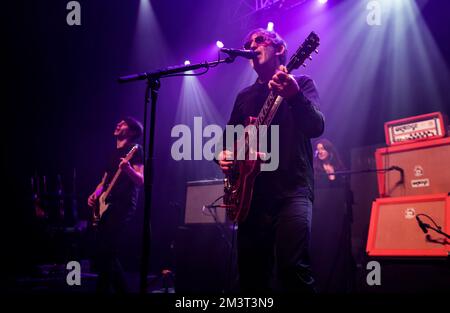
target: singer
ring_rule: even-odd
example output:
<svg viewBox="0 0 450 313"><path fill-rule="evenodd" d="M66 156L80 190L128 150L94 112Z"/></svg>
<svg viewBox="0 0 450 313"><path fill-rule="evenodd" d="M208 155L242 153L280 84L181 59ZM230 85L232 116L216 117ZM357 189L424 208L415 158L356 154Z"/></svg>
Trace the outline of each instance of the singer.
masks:
<svg viewBox="0 0 450 313"><path fill-rule="evenodd" d="M321 135L324 130L324 118L319 109L319 96L313 81L305 76L295 77L287 73L285 65L287 52L286 42L276 33L262 29L255 29L246 38L244 48L259 53L250 63L258 76L256 82L238 93L228 125L241 125L248 116L257 116L271 90L284 98L283 103L276 114L272 124L278 124L280 131L280 163L277 170L270 172L259 172L255 182L251 205L247 219L238 225L238 267L241 292L268 292L272 290L286 292L301 292L310 293L314 292L314 280L311 274L309 258L309 247L313 194L313 155L310 139ZM219 153L218 162L224 174L231 170L232 162L226 160L227 156L233 158L232 151L224 150ZM276 277L272 277L274 260L277 265Z"/></svg>

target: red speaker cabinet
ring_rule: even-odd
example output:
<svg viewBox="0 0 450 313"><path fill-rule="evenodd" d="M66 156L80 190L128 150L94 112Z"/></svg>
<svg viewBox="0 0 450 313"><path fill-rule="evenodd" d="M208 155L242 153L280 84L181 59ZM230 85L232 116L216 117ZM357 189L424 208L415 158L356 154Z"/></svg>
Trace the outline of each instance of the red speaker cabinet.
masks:
<svg viewBox="0 0 450 313"><path fill-rule="evenodd" d="M450 250L450 240L432 230L428 230L427 235L423 232L416 219L416 214L426 214L432 218L438 225L442 227L442 232L450 233L450 197L446 194L431 195L391 198L378 198L373 202L366 250L369 256L409 256L424 257L428 256L433 257L448 257ZM423 215L419 218L425 223L433 225L431 221Z"/></svg>
<svg viewBox="0 0 450 313"><path fill-rule="evenodd" d="M380 197L399 197L428 194L445 193L450 192L450 137L445 138L382 148L376 150L375 155L377 168L381 169L396 166L403 169L403 180L399 171L390 171L378 173L377 177Z"/></svg>

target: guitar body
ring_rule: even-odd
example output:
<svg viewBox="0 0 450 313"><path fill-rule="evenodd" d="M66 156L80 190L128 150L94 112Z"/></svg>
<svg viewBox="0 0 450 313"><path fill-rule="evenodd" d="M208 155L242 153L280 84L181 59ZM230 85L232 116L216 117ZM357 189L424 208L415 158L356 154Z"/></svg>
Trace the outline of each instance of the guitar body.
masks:
<svg viewBox="0 0 450 313"><path fill-rule="evenodd" d="M100 219L104 213L108 208L110 204L106 202L106 195L107 194L103 193L102 194L99 198L99 206L98 213Z"/></svg>
<svg viewBox="0 0 450 313"><path fill-rule="evenodd" d="M234 222L241 222L245 220L248 215L250 209L255 179L261 170L261 160L257 151L251 151L248 142L248 133L246 133L235 143L233 165L231 170L224 180L224 206L227 210L227 216ZM247 125L254 125L256 130L256 135L260 137L261 125L270 126L273 119L279 107L283 101L282 97L271 92L265 102L257 118L250 116ZM304 61L308 58L313 51L317 52L316 48L319 46L319 37L312 31L303 43L292 57L286 67L289 74L293 70L304 64ZM238 160L237 155L244 151L245 160Z"/></svg>
<svg viewBox="0 0 450 313"><path fill-rule="evenodd" d="M230 220L241 222L247 217L250 207L253 194L253 188L255 180L260 170L260 160L255 161L238 161L239 173L239 179L228 185L228 189L225 194L224 201L226 203L232 203L232 206L227 207L227 214ZM227 190L227 182L225 187Z"/></svg>
<svg viewBox="0 0 450 313"><path fill-rule="evenodd" d="M247 217L250 207L253 194L253 188L255 180L261 169L261 161L258 157L256 160L246 159L244 160L236 160L232 172L225 180L225 189L224 202L227 206L227 217L233 221L242 221ZM253 125L256 120L254 117L249 117L247 125Z"/></svg>
<svg viewBox="0 0 450 313"><path fill-rule="evenodd" d="M97 227L98 223L105 212L108 208L110 204L106 202L107 195L106 192L103 192L98 199L96 204L93 208L93 225Z"/></svg>
<svg viewBox="0 0 450 313"><path fill-rule="evenodd" d="M106 211L110 205L107 201L109 195L110 195L111 191L115 185L122 172L120 167L116 172L114 176L109 184L108 188L102 193L98 199L97 204L93 209L93 225L97 225L103 215ZM125 157L124 160L128 162L133 156L138 149L138 145L134 145Z"/></svg>

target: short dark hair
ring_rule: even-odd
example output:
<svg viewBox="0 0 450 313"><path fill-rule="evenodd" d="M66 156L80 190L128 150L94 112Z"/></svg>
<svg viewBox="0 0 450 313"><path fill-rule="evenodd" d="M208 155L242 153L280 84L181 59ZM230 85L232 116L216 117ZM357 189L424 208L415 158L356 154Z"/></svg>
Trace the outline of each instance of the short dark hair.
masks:
<svg viewBox="0 0 450 313"><path fill-rule="evenodd" d="M284 39L277 33L273 31L270 31L266 29L262 28L258 28L253 30L249 33L247 35L244 42L248 42L251 38L253 34L258 33L258 34L262 34L268 37L276 47L283 46L284 46L285 50L284 52L279 58L281 64L285 64L287 59L287 45Z"/></svg>
<svg viewBox="0 0 450 313"><path fill-rule="evenodd" d="M129 128L133 133L133 135L130 139L134 141L138 140L142 135L143 133L143 128L141 123L136 119L130 116L128 116L123 119L125 121Z"/></svg>

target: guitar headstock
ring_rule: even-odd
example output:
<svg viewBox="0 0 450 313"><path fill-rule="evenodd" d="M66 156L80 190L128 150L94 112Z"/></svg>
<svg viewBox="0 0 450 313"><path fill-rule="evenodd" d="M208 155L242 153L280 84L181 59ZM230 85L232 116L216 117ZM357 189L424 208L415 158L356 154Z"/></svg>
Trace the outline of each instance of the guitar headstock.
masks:
<svg viewBox="0 0 450 313"><path fill-rule="evenodd" d="M295 53L291 58L287 66L289 72L294 69L296 69L303 65L307 58L312 59L311 54L314 52L318 53L317 49L320 44L320 38L315 32L311 32L305 40L300 46Z"/></svg>

